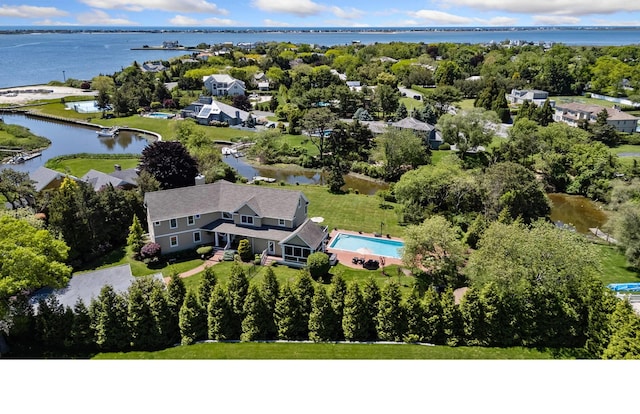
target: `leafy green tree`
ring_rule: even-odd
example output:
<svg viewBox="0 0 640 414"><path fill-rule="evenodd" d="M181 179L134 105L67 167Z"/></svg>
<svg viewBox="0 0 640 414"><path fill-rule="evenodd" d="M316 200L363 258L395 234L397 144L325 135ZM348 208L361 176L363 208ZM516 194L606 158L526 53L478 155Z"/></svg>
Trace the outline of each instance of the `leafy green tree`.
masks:
<svg viewBox="0 0 640 414"><path fill-rule="evenodd" d="M183 304L180 309L179 314L179 325L182 345L189 345L206 337L207 327L207 315L204 309L198 300L196 292L188 291Z"/></svg>
<svg viewBox="0 0 640 414"><path fill-rule="evenodd" d="M406 171L430 163L430 154L424 145L423 140L411 131L407 130L387 129L384 133L376 137L376 142L377 152L375 158L383 164L385 179L389 181L397 181Z"/></svg>
<svg viewBox="0 0 640 414"><path fill-rule="evenodd" d="M620 244L624 250L625 257L629 263L636 267L640 267L640 204L635 201L627 201L619 207L610 220L610 225L613 229L613 234L615 238Z"/></svg>
<svg viewBox="0 0 640 414"><path fill-rule="evenodd" d="M387 118L397 110L399 103L400 95L399 91L395 88L385 84L381 85L378 85L375 90L375 99L381 110L382 114L382 119L387 121Z"/></svg>
<svg viewBox="0 0 640 414"><path fill-rule="evenodd" d="M344 302L347 290L347 286L343 277L339 274L333 275L329 289L329 297L333 311L335 315L335 327L334 325L335 336L337 340L344 340L344 335L342 325Z"/></svg>
<svg viewBox="0 0 640 414"><path fill-rule="evenodd" d="M338 194L342 193L342 188L345 184L344 174L343 169L338 163L333 163L329 171L329 176L327 182L329 188L329 192L333 194Z"/></svg>
<svg viewBox="0 0 640 414"><path fill-rule="evenodd" d="M608 345L603 354L603 359L640 359L640 319L635 313L628 300L620 300L617 305L614 313L611 318L612 334Z"/></svg>
<svg viewBox="0 0 640 414"><path fill-rule="evenodd" d="M475 108L471 110L462 112L455 115L445 114L438 120L438 126L442 133L444 141L452 145L456 145L461 157L464 158L467 152L480 146L486 146L490 144L495 134L491 125L499 122L494 112Z"/></svg>
<svg viewBox="0 0 640 414"><path fill-rule="evenodd" d="M315 342L325 342L337 339L335 330L336 322L336 316L329 300L325 289L323 286L319 286L315 291L312 301L312 308L309 317L309 339Z"/></svg>
<svg viewBox="0 0 640 414"><path fill-rule="evenodd" d="M459 239L459 229L455 227L445 218L441 216L432 216L420 225L407 227L405 234L405 245L402 255L402 259L404 264L413 268L425 269L430 276L431 284L439 286L445 285L455 288L460 287L464 280L460 275L459 269L464 260L465 247Z"/></svg>
<svg viewBox="0 0 640 414"><path fill-rule="evenodd" d="M261 294L267 310L267 319L268 317L266 332L267 339L273 339L277 338L277 329L274 316L276 303L277 301L280 289L275 273L271 267L266 267L261 287Z"/></svg>
<svg viewBox="0 0 640 414"><path fill-rule="evenodd" d="M125 351L129 349L130 345L130 336L127 321L127 299L122 295L116 293L111 285L105 285L96 299L92 301L89 310L91 317L91 325L92 329L95 333L95 342L99 349L105 351Z"/></svg>
<svg viewBox="0 0 640 414"><path fill-rule="evenodd" d="M344 306L342 322L342 328L346 341L363 341L376 339L370 337L369 327L371 319L365 303L358 283L353 282L348 285L344 302Z"/></svg>
<svg viewBox="0 0 640 414"><path fill-rule="evenodd" d="M10 298L22 291L40 288L44 286L61 287L67 283L71 274L71 268L65 264L69 249L64 242L55 238L49 231L35 228L25 221L6 216L0 216L0 233L3 237L0 241L0 257L2 257L0 268L0 318L1 320L8 308Z"/></svg>
<svg viewBox="0 0 640 414"><path fill-rule="evenodd" d="M139 255L140 250L144 244L144 238L143 240L144 231L137 216L134 215L132 223L129 229L129 234L127 238L127 244L135 256Z"/></svg>
<svg viewBox="0 0 640 414"><path fill-rule="evenodd" d="M435 109L436 120L441 116L449 112L453 108L453 104L460 101L462 97L460 90L452 86L444 86L440 85L435 88L430 90L424 94L425 103ZM424 122L428 122L426 116Z"/></svg>
<svg viewBox="0 0 640 414"><path fill-rule="evenodd" d="M268 309L262 297L261 296L259 288L255 285L251 285L248 290L248 293L244 305L244 312L245 316L242 322L242 332L240 339L244 341L262 340L267 339L267 331L269 320Z"/></svg>
<svg viewBox="0 0 640 414"><path fill-rule="evenodd" d="M434 74L434 78L435 82L439 85L453 85L454 81L462 77L462 72L458 64L453 61L445 60L440 62Z"/></svg>
<svg viewBox="0 0 640 414"><path fill-rule="evenodd" d="M300 306L295 294L290 285L287 283L282 286L279 297L276 303L275 312L275 319L278 332L278 338L284 340L293 340L302 339L300 333L309 328L305 326L305 321L301 314Z"/></svg>
<svg viewBox="0 0 640 414"><path fill-rule="evenodd" d="M376 316L376 327L379 339L383 341L392 341L397 342L402 341L404 335L406 331L404 310L401 305L401 295L398 284L391 280L382 290L378 313Z"/></svg>
<svg viewBox="0 0 640 414"><path fill-rule="evenodd" d="M203 274L202 280L198 288L198 298L202 306L207 306L210 301L211 295L217 283L217 279L216 275L214 271L211 267L206 267Z"/></svg>
<svg viewBox="0 0 640 414"><path fill-rule="evenodd" d="M494 164L485 171L482 182L484 211L488 219L495 219L504 209L508 214L508 216L514 219L521 217L524 222L528 223L541 217L546 217L550 212L550 203L542 187L531 171L518 164L507 162Z"/></svg>
<svg viewBox="0 0 640 414"><path fill-rule="evenodd" d="M227 290L229 297L229 301L232 312L232 318L233 338L239 338L242 331L241 323L245 316L244 311L244 303L248 293L249 283L245 273L241 265L237 263L234 263L231 270L231 274L227 286Z"/></svg>
<svg viewBox="0 0 640 414"><path fill-rule="evenodd" d="M329 260L329 256L323 252L316 252L309 255L307 259L307 268L311 277L316 280L323 279L328 273L331 267Z"/></svg>
<svg viewBox="0 0 640 414"><path fill-rule="evenodd" d="M34 182L30 179L29 174L17 171L11 168L5 168L0 171L0 194L11 204L14 209L17 208L22 207L24 202L32 204L35 193Z"/></svg>
<svg viewBox="0 0 640 414"><path fill-rule="evenodd" d="M149 172L161 185L162 189L168 189L177 188L195 185L195 178L198 173L198 168L196 160L189 154L187 150L180 142L174 141L155 141L149 145L142 151L142 155L139 166L141 170Z"/></svg>
<svg viewBox="0 0 640 414"><path fill-rule="evenodd" d="M322 108L314 108L307 111L302 119L302 127L307 133L311 142L318 148L320 163L323 167L327 142L330 135L329 133L337 119L330 109L324 107Z"/></svg>
<svg viewBox="0 0 640 414"><path fill-rule="evenodd" d="M252 260L253 259L253 255L250 243L248 239L243 239L239 241L238 249L238 253L240 257L240 259L244 262L248 262Z"/></svg>
<svg viewBox="0 0 640 414"><path fill-rule="evenodd" d="M229 301L229 297L225 289L221 285L216 285L213 290L210 301L207 308L208 321L208 338L214 340L224 340L231 339L233 334L232 323L232 310Z"/></svg>
<svg viewBox="0 0 640 414"><path fill-rule="evenodd" d="M422 299L423 304L422 305L426 327L424 341L429 343L444 344L445 342L443 327L443 314L440 299L435 289L431 288L426 290Z"/></svg>

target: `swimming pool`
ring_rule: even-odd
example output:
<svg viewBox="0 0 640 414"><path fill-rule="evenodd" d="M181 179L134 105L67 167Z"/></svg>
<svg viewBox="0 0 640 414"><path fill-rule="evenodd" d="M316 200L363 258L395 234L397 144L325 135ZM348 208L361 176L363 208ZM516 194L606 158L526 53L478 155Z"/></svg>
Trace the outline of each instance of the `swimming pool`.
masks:
<svg viewBox="0 0 640 414"><path fill-rule="evenodd" d="M155 112L147 114L148 117L159 118L166 119L170 119L176 116L174 114L159 112Z"/></svg>
<svg viewBox="0 0 640 414"><path fill-rule="evenodd" d="M329 248L350 251L360 254L390 257L395 258L401 258L401 250L404 246L404 243L400 241L387 239L342 233L338 233L336 237L332 241Z"/></svg>
<svg viewBox="0 0 640 414"><path fill-rule="evenodd" d="M67 109L74 110L79 113L93 113L103 111L98 106L97 101L78 101L74 102L70 102L65 104ZM111 109L110 107L106 108L107 110Z"/></svg>

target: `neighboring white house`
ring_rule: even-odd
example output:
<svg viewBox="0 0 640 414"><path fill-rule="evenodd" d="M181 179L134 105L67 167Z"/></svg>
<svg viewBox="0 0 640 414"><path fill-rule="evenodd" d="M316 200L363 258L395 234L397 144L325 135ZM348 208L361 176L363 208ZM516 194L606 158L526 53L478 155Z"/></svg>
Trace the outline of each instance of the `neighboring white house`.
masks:
<svg viewBox="0 0 640 414"><path fill-rule="evenodd" d="M580 121L586 120L590 123L595 123L598 115L602 110L606 110L608 115L607 124L612 125L617 131L622 132L632 133L636 131L637 127L638 118L616 108L609 108L597 105L584 104L572 102L574 103L564 103L555 107L555 112L553 118L555 122L563 122L574 127L578 126Z"/></svg>
<svg viewBox="0 0 640 414"><path fill-rule="evenodd" d="M527 101L536 105L539 106L543 105L545 101L549 98L548 92L540 90L524 90L512 89L511 93L506 95L507 101L513 104L521 104ZM549 101L552 107L555 105L555 101Z"/></svg>
<svg viewBox="0 0 640 414"><path fill-rule="evenodd" d="M203 81L205 88L214 96L232 96L245 94L246 88L245 83L242 81L234 78L227 74L211 74L213 75L204 76Z"/></svg>

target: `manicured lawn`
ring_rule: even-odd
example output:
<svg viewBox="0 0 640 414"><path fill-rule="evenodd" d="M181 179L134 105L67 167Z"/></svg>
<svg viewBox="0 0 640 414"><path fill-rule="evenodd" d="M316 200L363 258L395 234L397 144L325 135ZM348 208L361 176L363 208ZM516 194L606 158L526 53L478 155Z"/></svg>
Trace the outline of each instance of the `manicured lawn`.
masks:
<svg viewBox="0 0 640 414"><path fill-rule="evenodd" d="M541 351L527 348L500 348L425 346L412 344L353 344L311 343L201 343L188 346L180 346L155 352L99 353L92 359L231 359L254 360L285 359L291 360L320 359L342 360L347 359L378 360L423 359L445 359L449 360L462 359L485 359L489 360L526 359L573 359L575 354L571 350L567 352L550 350Z"/></svg>
<svg viewBox="0 0 640 414"><path fill-rule="evenodd" d="M640 272L632 267L628 265L627 261L624 255L617 247L604 244L596 244L600 254L603 271L601 278L605 285L612 283L619 283L640 282Z"/></svg>
<svg viewBox="0 0 640 414"><path fill-rule="evenodd" d="M453 152L449 150L433 150L431 153L431 162L434 166L438 164L445 158L449 155L453 154Z"/></svg>
<svg viewBox="0 0 640 414"><path fill-rule="evenodd" d="M80 158L75 158L63 159L57 158L46 161L46 167L62 172L67 172L76 177L81 177L91 169L102 172L107 173L114 171L114 164L119 164L124 169L135 168L139 162L139 157L125 158L116 157L112 158L102 158L82 157Z"/></svg>
<svg viewBox="0 0 640 414"><path fill-rule="evenodd" d="M610 149L612 153L617 154L626 152L633 153L639 153L640 155L640 145L631 145L627 144L625 145L621 145Z"/></svg>
<svg viewBox="0 0 640 414"><path fill-rule="evenodd" d="M408 111L409 115L410 115L413 109L416 108L421 108L425 107L422 100L418 100L410 97L404 97L400 98L400 103L403 103L406 107Z"/></svg>

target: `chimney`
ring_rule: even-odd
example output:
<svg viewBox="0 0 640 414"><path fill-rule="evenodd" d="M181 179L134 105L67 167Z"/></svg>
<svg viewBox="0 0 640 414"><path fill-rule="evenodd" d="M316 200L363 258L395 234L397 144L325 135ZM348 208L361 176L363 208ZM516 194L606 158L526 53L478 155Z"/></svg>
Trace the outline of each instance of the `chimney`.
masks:
<svg viewBox="0 0 640 414"><path fill-rule="evenodd" d="M195 178L195 185L204 185L205 183L205 176L201 174L198 174Z"/></svg>
<svg viewBox="0 0 640 414"><path fill-rule="evenodd" d="M115 164L114 167L115 171L121 171L121 166L119 164Z"/></svg>

